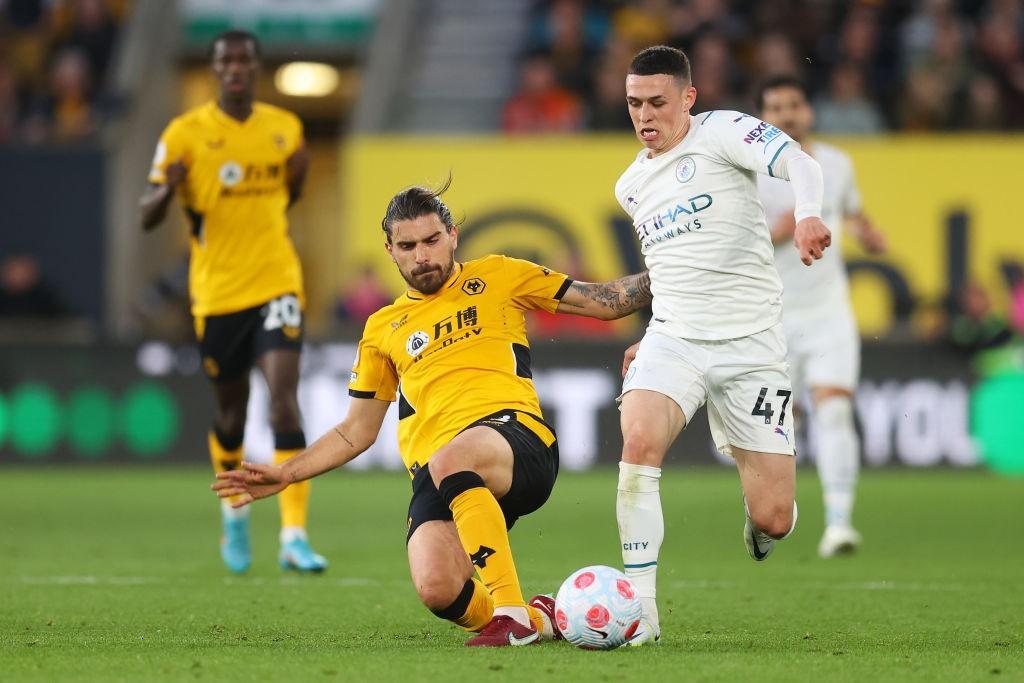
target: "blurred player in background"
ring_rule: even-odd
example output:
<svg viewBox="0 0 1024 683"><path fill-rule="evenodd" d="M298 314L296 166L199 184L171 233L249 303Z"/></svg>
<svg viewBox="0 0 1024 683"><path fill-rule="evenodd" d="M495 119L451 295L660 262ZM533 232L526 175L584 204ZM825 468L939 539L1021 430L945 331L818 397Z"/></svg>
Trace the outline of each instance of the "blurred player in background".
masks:
<svg viewBox="0 0 1024 683"><path fill-rule="evenodd" d="M782 285L773 264L771 238L758 197L756 176L784 178L795 197L794 238L804 265L819 259L832 238L821 218L822 176L819 164L777 127L736 111L712 111L693 116L690 112L696 100L688 58L681 50L658 45L635 55L626 78L627 104L642 150L616 183L615 195L632 220L651 276L654 316L641 342L626 352L620 416L624 444L618 485L617 516L625 572L636 584L645 612L634 645L659 640L660 629L656 598L656 571L664 529L659 487L662 461L671 444L704 402L716 448L735 459L741 481L746 517L742 537L753 560L766 560L776 541L789 535L797 522L791 416L787 414L791 392L782 322Z"/></svg>
<svg viewBox="0 0 1024 683"><path fill-rule="evenodd" d="M191 223L190 292L196 333L206 374L212 382L217 404L213 427L208 437L211 460L217 473L240 466L252 365L259 367L270 392L270 418L275 444L274 462L283 463L306 446L296 397L303 335L303 282L299 260L288 235L287 210L299 198L309 163L300 120L290 112L253 100L259 69L259 44L253 35L236 30L220 34L211 47L212 68L219 85L218 99L190 111L172 121L160 138L149 179L150 187L141 200L143 227L148 230L160 224L173 197L177 195ZM289 487L280 497L281 526L279 559L283 568L321 572L328 563L310 548L306 532L309 483ZM226 502L222 505L223 525L221 555L229 570L242 573L251 563L247 510L236 510Z"/></svg>
<svg viewBox="0 0 1024 683"><path fill-rule="evenodd" d="M414 489L408 513L407 549L413 583L422 602L438 616L479 634L467 641L467 646L516 646L538 642L542 632L553 636L553 600L547 595L524 601L507 532L519 517L539 509L550 496L558 471L557 435L543 419L533 380L524 313L529 310L570 313L609 320L620 318L649 305L651 298L647 272L600 284L583 283L527 261L501 256L488 256L463 263L454 260L459 231L440 196L448 185L437 191L413 186L392 198L383 221L386 248L410 289L367 320L349 385L351 401L346 418L303 453L282 466L244 464L244 470L220 473L213 487L222 496L245 495L236 506L277 493L352 460L375 442L390 402L398 401L400 450Z"/></svg>
<svg viewBox="0 0 1024 683"><path fill-rule="evenodd" d="M886 241L863 212L853 167L847 155L835 147L809 138L815 118L803 82L791 77L779 77L763 83L757 94L757 108L764 121L780 128L821 164L824 180L823 219L833 232L833 246L813 268L804 268L792 243L795 228L793 191L784 181L759 175L758 188L776 248L775 263L783 283L783 321L788 347L791 377L797 396L809 398L816 443L817 466L823 489L826 526L817 551L825 558L855 550L862 540L852 524L852 511L859 466L859 443L854 424L852 397L859 378L860 340L849 298L847 277L841 250L841 229L845 224L870 254L880 254L886 250Z"/></svg>

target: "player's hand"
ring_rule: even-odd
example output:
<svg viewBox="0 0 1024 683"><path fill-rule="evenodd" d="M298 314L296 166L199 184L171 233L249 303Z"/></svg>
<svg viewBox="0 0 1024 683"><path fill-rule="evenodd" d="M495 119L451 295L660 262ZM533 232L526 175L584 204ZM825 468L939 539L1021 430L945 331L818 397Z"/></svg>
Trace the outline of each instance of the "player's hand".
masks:
<svg viewBox="0 0 1024 683"><path fill-rule="evenodd" d="M636 356L640 344L638 341L625 350L621 373L624 380L629 368Z"/></svg>
<svg viewBox="0 0 1024 683"><path fill-rule="evenodd" d="M185 180L188 170L184 163L178 161L168 165L165 171L166 184L169 189L173 190Z"/></svg>
<svg viewBox="0 0 1024 683"><path fill-rule="evenodd" d="M280 466L266 465L244 462L241 469L217 473L215 482L211 485L211 489L216 492L219 498L227 498L238 495L243 497L231 504L233 508L239 508L256 500L268 497L278 493L289 485Z"/></svg>
<svg viewBox="0 0 1024 683"><path fill-rule="evenodd" d="M805 265L810 266L814 260L822 258L824 250L831 244L831 232L818 217L809 217L801 220L797 223L794 234L794 243L800 254L800 259Z"/></svg>
<svg viewBox="0 0 1024 683"><path fill-rule="evenodd" d="M862 246L869 254L874 255L884 254L888 249L887 239L883 233L877 230L869 220L863 219L860 227L859 240Z"/></svg>

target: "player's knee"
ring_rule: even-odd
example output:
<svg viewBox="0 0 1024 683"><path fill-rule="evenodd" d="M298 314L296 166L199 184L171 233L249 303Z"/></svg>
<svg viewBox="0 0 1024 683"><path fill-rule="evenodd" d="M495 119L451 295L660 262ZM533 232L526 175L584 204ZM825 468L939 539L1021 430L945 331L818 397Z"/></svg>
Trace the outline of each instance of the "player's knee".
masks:
<svg viewBox="0 0 1024 683"><path fill-rule="evenodd" d="M429 472L432 479L436 486L440 486L441 482L450 475L466 469L465 463L459 461L455 454L454 450L443 448L433 455L429 462Z"/></svg>
<svg viewBox="0 0 1024 683"><path fill-rule="evenodd" d="M418 596L425 607L436 614L443 614L459 596L462 588L462 584L448 580L447 577L434 577L426 576L417 580L415 585Z"/></svg>
<svg viewBox="0 0 1024 683"><path fill-rule="evenodd" d="M851 399L845 395L833 394L820 401L815 407L815 417L819 427L837 429L853 425L853 409Z"/></svg>
<svg viewBox="0 0 1024 683"><path fill-rule="evenodd" d="M220 406L215 417L215 425L218 432L231 435L244 433L247 413L245 404L241 406Z"/></svg>
<svg viewBox="0 0 1024 683"><path fill-rule="evenodd" d="M652 439L650 435L640 430L629 430L624 437L622 460L627 463L657 467L661 465L664 452L662 445L656 439Z"/></svg>
<svg viewBox="0 0 1024 683"><path fill-rule="evenodd" d="M791 532L794 522L792 501L785 501L778 504L767 505L751 512L751 520L758 529L772 538L781 539Z"/></svg>
<svg viewBox="0 0 1024 683"><path fill-rule="evenodd" d="M298 404L296 398L293 396L284 395L286 396L272 396L270 404L270 419L271 427L274 432L290 432L299 430L301 428Z"/></svg>

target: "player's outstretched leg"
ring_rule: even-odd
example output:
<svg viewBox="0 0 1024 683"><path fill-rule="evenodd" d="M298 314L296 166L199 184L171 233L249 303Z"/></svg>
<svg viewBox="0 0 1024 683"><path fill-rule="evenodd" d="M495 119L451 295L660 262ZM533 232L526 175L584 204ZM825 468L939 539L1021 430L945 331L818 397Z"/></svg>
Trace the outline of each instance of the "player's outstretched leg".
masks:
<svg viewBox="0 0 1024 683"><path fill-rule="evenodd" d="M509 541L506 520L495 494L504 495L511 486L514 458L511 447L502 435L488 427L479 426L467 429L434 455L427 466L431 477L441 497L450 510L463 548L493 598L494 616L477 636L467 641L466 646L514 646L531 644L540 641L540 634L534 627L523 596Z"/></svg>
<svg viewBox="0 0 1024 683"><path fill-rule="evenodd" d="M623 397L621 407L621 424L624 444L617 489L616 513L625 573L635 585L643 607L641 625L630 644L635 646L659 641L661 632L656 600L656 583L658 559L664 536L664 524L660 496L661 462L667 449L685 425L683 413L675 401L660 393L646 390L630 390Z"/></svg>
<svg viewBox="0 0 1024 683"><path fill-rule="evenodd" d="M749 554L756 561L763 561L771 554L777 541L788 537L795 527L798 514L795 499L795 458L791 455L753 452L731 447L742 482L745 519L743 538Z"/></svg>
<svg viewBox="0 0 1024 683"><path fill-rule="evenodd" d="M852 552L861 544L861 537L852 524L852 512L859 469L859 443L854 425L852 401L849 393L841 390L814 390L815 404L813 414L817 439L817 467L823 491L826 527L818 548L819 555L824 558Z"/></svg>

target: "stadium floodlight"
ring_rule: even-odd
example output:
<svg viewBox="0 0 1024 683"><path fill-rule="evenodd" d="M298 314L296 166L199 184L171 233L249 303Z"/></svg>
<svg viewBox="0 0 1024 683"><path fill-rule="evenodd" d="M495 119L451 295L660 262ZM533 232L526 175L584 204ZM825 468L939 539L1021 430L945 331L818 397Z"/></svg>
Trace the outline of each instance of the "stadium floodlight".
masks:
<svg viewBox="0 0 1024 683"><path fill-rule="evenodd" d="M336 90L340 80L338 70L334 67L327 64L311 62L292 62L283 65L277 69L274 79L275 86L282 94L301 97L322 97L330 94Z"/></svg>

